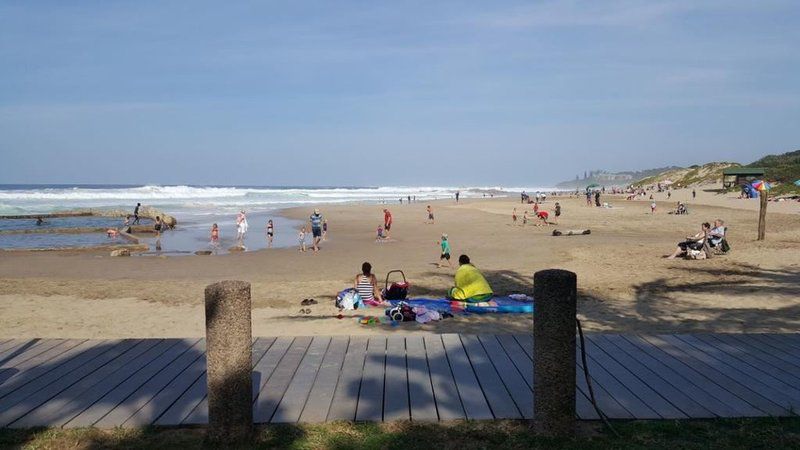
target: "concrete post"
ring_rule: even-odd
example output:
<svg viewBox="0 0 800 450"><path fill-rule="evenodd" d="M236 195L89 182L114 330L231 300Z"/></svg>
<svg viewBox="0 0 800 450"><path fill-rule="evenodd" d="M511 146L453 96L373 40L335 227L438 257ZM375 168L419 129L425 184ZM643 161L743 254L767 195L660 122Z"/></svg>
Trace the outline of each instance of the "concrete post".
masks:
<svg viewBox="0 0 800 450"><path fill-rule="evenodd" d="M251 302L250 284L242 281L223 281L205 287L206 345L209 425L207 438L211 442L238 442L248 439L251 435L253 423L252 414L252 361Z"/></svg>
<svg viewBox="0 0 800 450"><path fill-rule="evenodd" d="M575 431L576 399L576 315L577 291L576 274L570 271L551 269L534 273L534 291L535 313L533 330L534 338L534 429L540 435L564 437L573 436Z"/></svg>

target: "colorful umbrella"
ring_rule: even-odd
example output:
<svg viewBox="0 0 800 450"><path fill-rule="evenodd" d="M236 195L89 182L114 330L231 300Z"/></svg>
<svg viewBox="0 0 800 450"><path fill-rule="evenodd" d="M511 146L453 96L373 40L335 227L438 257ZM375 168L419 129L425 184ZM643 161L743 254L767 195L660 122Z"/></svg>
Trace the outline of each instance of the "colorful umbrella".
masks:
<svg viewBox="0 0 800 450"><path fill-rule="evenodd" d="M586 188L587 191L593 188L599 187L599 184L595 183L591 183L593 184L589 184Z"/></svg>
<svg viewBox="0 0 800 450"><path fill-rule="evenodd" d="M765 191L770 189L771 187L769 183L765 181L761 180L756 180L751 183L751 184L753 188L759 191Z"/></svg>

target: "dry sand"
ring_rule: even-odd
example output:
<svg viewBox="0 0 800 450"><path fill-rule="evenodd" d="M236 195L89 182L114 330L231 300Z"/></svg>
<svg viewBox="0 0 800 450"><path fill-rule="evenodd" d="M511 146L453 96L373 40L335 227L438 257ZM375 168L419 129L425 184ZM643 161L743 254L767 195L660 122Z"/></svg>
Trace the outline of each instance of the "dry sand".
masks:
<svg viewBox="0 0 800 450"><path fill-rule="evenodd" d="M497 294L532 293L532 274L539 269L562 268L577 272L579 283L579 313L586 329L605 332L768 331L797 331L800 320L800 207L798 202L770 203L766 241L756 242L757 200L742 200L701 190L693 202L690 190L679 190L666 202L666 194L656 194L660 210L654 215L649 214L649 201L626 201L623 197L603 196L614 208L586 207L583 198L549 198L543 207L551 212L556 199L564 206L559 226L511 226L511 210L516 207L521 217L523 207L516 198L433 202L437 224L425 225L425 203L389 205L395 219L391 243L375 244L374 231L382 221L382 206L370 204L321 206L330 226L330 236L319 253L301 253L294 249L275 249L219 256L202 256L110 258L107 254L0 253L0 338L54 337L73 338L170 337L203 336L203 289L209 283L224 279L240 279L252 282L254 335L286 335L455 332L476 333L524 332L532 327L532 318L521 315L462 316L427 325L363 326L357 323L358 312L345 312L345 319L337 319L333 299L336 292L350 285L363 260L371 262L380 280L391 269L403 269L412 283L411 295L441 296L452 283L453 269L437 269L439 234L448 232L455 257L465 252L486 275ZM732 253L705 261L663 260L682 237L697 232L700 223L720 217L727 221ZM591 236L550 237L553 229L591 228ZM665 213L679 200L689 201L690 214L682 217ZM310 315L300 314L300 300L311 297L318 300ZM306 218L310 208L285 210L288 217ZM296 230L275 230L294 235ZM382 315L381 308L369 312Z"/></svg>

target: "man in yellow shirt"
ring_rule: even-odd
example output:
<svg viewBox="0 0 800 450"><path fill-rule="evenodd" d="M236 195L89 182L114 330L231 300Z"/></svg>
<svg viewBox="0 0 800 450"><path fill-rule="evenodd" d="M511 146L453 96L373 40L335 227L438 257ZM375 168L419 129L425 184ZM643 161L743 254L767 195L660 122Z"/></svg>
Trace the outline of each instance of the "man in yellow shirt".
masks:
<svg viewBox="0 0 800 450"><path fill-rule="evenodd" d="M455 286L449 290L448 297L452 299L470 302L481 302L489 300L493 295L493 291L483 275L471 262L467 255L461 255L459 258L460 265L455 274Z"/></svg>

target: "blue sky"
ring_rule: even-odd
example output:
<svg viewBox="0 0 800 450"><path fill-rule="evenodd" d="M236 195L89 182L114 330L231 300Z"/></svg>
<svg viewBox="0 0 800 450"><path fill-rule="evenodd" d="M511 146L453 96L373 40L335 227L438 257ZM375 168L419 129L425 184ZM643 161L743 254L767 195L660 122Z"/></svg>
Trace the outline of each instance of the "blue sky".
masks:
<svg viewBox="0 0 800 450"><path fill-rule="evenodd" d="M800 3L795 0L436 2L335 2L5 1L0 11L0 183L126 183L304 185L539 185L571 178L587 169L625 170L726 160L749 162L763 155L800 149Z"/></svg>

